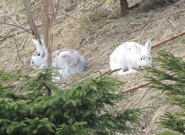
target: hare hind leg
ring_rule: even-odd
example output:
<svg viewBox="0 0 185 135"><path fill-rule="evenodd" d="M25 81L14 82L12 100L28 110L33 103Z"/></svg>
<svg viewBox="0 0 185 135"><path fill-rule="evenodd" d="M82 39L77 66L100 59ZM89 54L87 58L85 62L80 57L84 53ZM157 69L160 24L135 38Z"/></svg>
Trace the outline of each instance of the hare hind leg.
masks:
<svg viewBox="0 0 185 135"><path fill-rule="evenodd" d="M131 67L133 66L127 63L127 67L126 69L123 65L121 69L121 70L118 71L118 75L127 75L128 74L138 72L136 70Z"/></svg>
<svg viewBox="0 0 185 135"><path fill-rule="evenodd" d="M130 70L126 71L120 70L119 72L118 70L118 75L127 75L128 74L138 72L135 70Z"/></svg>
<svg viewBox="0 0 185 135"><path fill-rule="evenodd" d="M116 62L111 62L110 65L111 71L114 71L115 70L114 74L122 75L124 72L123 73L124 69L121 64L120 64Z"/></svg>

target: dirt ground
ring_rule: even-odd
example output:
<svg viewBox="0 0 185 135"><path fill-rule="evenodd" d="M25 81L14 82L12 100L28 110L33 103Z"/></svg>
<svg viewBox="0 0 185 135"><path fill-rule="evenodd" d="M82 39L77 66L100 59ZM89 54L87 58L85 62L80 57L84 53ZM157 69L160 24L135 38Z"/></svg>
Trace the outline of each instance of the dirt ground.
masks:
<svg viewBox="0 0 185 135"><path fill-rule="evenodd" d="M148 39L152 39L152 44L155 45L160 42L181 32L185 31L185 1L181 0L168 6L154 9L147 12L142 12L134 9L130 11L128 15L124 17L118 17L119 9L119 0L101 0L103 1L95 0L90 1L82 0L77 3L79 4L70 3L66 0L62 0L60 9L58 11L54 28L54 50L64 48L69 48L77 50L88 60L88 69L84 74L73 77L66 82L61 81L59 84L63 87L91 76L94 77L98 76L100 70L103 73L109 70L109 57L112 51L123 42L130 41L134 41L144 45ZM0 3L0 16L2 20L0 35L0 69L12 72L17 69L21 69L24 74L32 76L34 73L30 66L30 59L35 49L32 43L31 44L32 35L19 28L13 26L15 25L19 25L29 30L29 28L24 10L22 1L13 2L8 0ZM119 109L124 107L129 108L146 108L142 116L142 120L138 127L137 127L140 131L133 135L152 135L157 133L164 129L160 125L156 123L161 115L166 111L175 112L179 109L175 106L170 106L162 92L152 90L147 87L145 87L126 94L127 98L119 102ZM185 56L184 49L185 51L185 36L180 37L168 42L156 48L152 49L152 57L156 56L158 51L163 50L170 52L179 57L184 58ZM120 92L135 85L145 82L145 78L143 77L149 74L144 70L124 76L113 76L118 78L126 84L120 87ZM39 26L41 22L41 11L38 4L40 2L35 0L36 1L33 10L36 17L36 22ZM129 6L135 5L140 0L129 0ZM154 67L158 68L157 61L154 61ZM38 27L41 34L42 34L42 28Z"/></svg>

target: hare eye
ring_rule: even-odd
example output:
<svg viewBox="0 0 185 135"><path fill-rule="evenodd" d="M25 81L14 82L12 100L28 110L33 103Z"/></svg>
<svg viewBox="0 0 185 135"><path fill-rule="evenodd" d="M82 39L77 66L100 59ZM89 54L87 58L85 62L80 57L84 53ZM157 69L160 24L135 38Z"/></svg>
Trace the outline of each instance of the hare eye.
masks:
<svg viewBox="0 0 185 135"><path fill-rule="evenodd" d="M144 58L139 59L142 60Z"/></svg>
<svg viewBox="0 0 185 135"><path fill-rule="evenodd" d="M38 53L38 56L40 56L40 53Z"/></svg>

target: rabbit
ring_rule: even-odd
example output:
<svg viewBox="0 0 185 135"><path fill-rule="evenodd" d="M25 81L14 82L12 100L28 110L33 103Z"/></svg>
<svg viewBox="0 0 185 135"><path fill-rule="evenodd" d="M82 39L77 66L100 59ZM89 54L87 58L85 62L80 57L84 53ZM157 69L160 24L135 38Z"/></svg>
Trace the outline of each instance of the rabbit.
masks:
<svg viewBox="0 0 185 135"><path fill-rule="evenodd" d="M57 50L52 53L52 67L54 68L54 72L59 75L54 76L55 79L60 79L60 76L65 79L70 76L77 73L81 73L86 71L86 69L87 63L85 59L78 51L70 49L64 49L62 50ZM47 65L47 58L48 54L44 43L43 40L38 40L32 39L33 44L35 45L36 51L32 56L31 61L31 66L34 67L32 68L37 70L44 69Z"/></svg>
<svg viewBox="0 0 185 135"><path fill-rule="evenodd" d="M151 40L148 40L145 44L145 46L139 44L135 42L126 42L122 44L115 49L110 56L110 67L111 71L118 69L117 70L119 71L115 71L116 74L121 75L125 75L130 73L137 72L137 70L141 69L145 66L152 66L152 59L150 54L151 50L151 46L152 46Z"/></svg>

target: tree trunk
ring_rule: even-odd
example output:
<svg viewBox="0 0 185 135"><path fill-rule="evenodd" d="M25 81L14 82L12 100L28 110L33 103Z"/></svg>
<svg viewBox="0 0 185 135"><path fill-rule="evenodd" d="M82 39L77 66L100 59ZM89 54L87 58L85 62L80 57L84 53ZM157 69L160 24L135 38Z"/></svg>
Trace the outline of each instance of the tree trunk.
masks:
<svg viewBox="0 0 185 135"><path fill-rule="evenodd" d="M42 9L43 17L43 21L42 25L43 24L44 40L48 54L47 63L47 67L50 68L51 68L52 64L52 53L53 37L53 32L54 16L54 6L55 0L42 0ZM51 95L51 91L49 88L46 94L47 95Z"/></svg>
<svg viewBox="0 0 185 135"><path fill-rule="evenodd" d="M52 64L52 52L53 36L53 31L54 15L54 0L42 0L42 6L43 6L42 8L43 12L42 10L43 16L43 24L44 36L44 40L48 54L47 64L48 68L50 68Z"/></svg>
<svg viewBox="0 0 185 135"><path fill-rule="evenodd" d="M127 14L129 9L128 7L128 3L127 0L120 0L121 14L121 16L123 16Z"/></svg>

